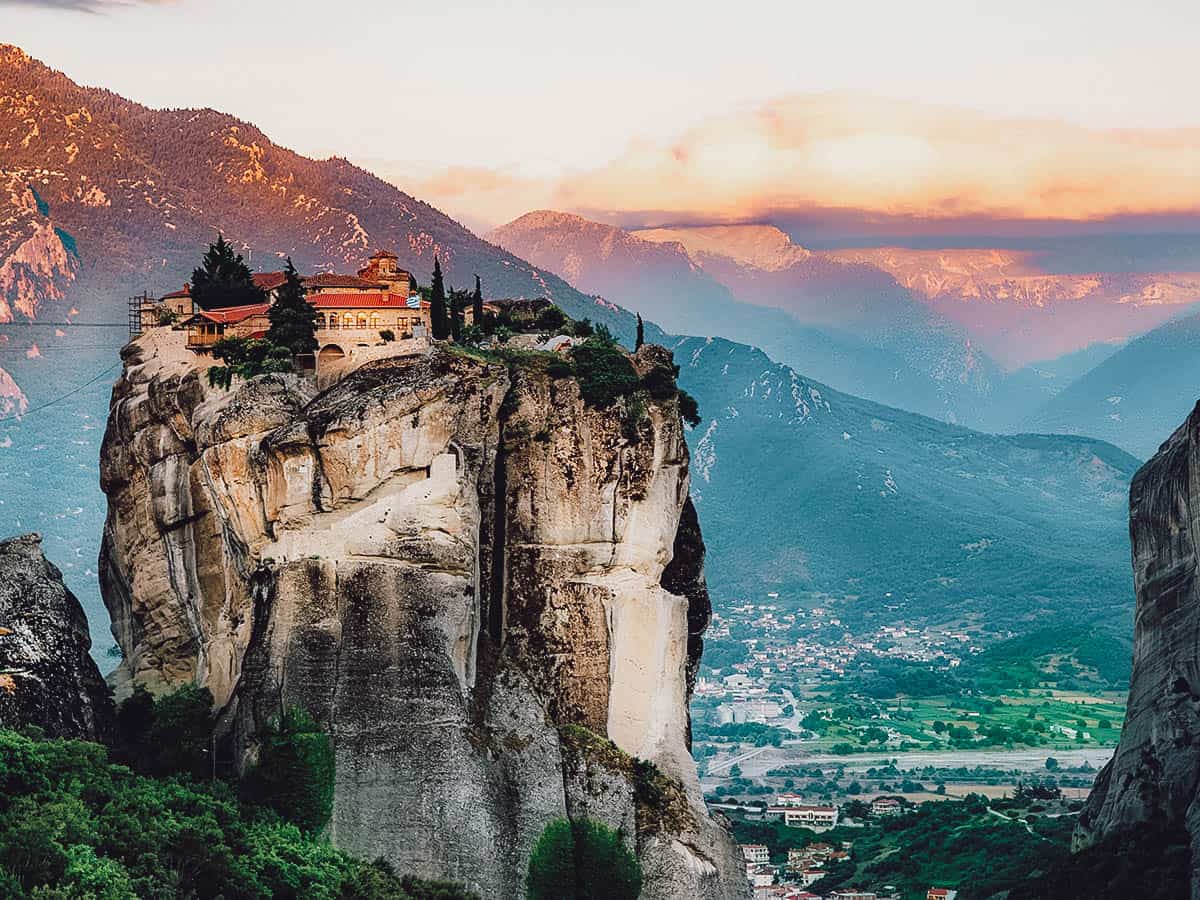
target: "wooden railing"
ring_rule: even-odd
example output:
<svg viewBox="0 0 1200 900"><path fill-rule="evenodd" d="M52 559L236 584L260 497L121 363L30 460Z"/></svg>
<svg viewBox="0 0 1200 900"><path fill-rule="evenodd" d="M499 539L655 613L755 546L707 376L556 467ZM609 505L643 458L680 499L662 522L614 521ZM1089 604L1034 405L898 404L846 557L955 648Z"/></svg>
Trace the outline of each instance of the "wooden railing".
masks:
<svg viewBox="0 0 1200 900"><path fill-rule="evenodd" d="M219 334L207 334L189 330L186 346L190 349L201 349L210 347L216 344L224 336Z"/></svg>

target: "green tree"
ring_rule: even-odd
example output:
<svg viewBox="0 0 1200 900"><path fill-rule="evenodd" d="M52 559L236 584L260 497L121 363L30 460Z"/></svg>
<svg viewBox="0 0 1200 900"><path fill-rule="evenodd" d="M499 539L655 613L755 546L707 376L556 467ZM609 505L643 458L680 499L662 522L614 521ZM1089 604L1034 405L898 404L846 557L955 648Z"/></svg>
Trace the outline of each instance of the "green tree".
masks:
<svg viewBox="0 0 1200 900"><path fill-rule="evenodd" d="M433 340L446 340L450 334L450 321L448 315L445 287L439 258L435 255L435 263L432 275L430 294L430 303L431 329Z"/></svg>
<svg viewBox="0 0 1200 900"><path fill-rule="evenodd" d="M483 301L480 276L476 273L475 278L475 286L472 296L473 324L477 327L482 327L484 314Z"/></svg>
<svg viewBox="0 0 1200 900"><path fill-rule="evenodd" d="M240 254L236 254L230 244L224 241L223 235L218 234L217 241L210 245L204 256L200 267L193 271L190 287L191 300L203 309L213 309L262 303L266 301L265 293L254 283L252 274Z"/></svg>
<svg viewBox="0 0 1200 900"><path fill-rule="evenodd" d="M1052 772L1059 770L1059 761L1053 757L1048 757L1045 761L1045 769Z"/></svg>
<svg viewBox="0 0 1200 900"><path fill-rule="evenodd" d="M535 320L534 327L540 331L554 333L558 333L565 329L570 322L569 317L558 307L552 305L541 311Z"/></svg>
<svg viewBox="0 0 1200 900"><path fill-rule="evenodd" d="M223 360L226 364L222 366L213 366L208 369L209 385L229 388L235 375L245 379L263 374L292 371L291 351L286 347L277 346L265 340L240 337L223 338L213 345L212 354L215 359Z"/></svg>
<svg viewBox="0 0 1200 900"><path fill-rule="evenodd" d="M270 325L265 338L271 344L288 348L293 355L310 354L316 351L318 344L315 334L319 312L306 298L306 289L289 256L284 272L285 281L278 291L276 299L268 311Z"/></svg>
<svg viewBox="0 0 1200 900"><path fill-rule="evenodd" d="M527 900L565 900L575 895L576 876L574 848L574 833L570 822L564 819L557 819L547 825L532 849L527 874Z"/></svg>
<svg viewBox="0 0 1200 900"><path fill-rule="evenodd" d="M635 351L643 346L645 341L644 328L644 324L640 313L637 313L636 328Z"/></svg>
<svg viewBox="0 0 1200 900"><path fill-rule="evenodd" d="M450 335L457 342L461 340L462 332L464 325L464 311L471 300L470 294L464 290L451 290L449 294L448 305L450 320Z"/></svg>
<svg viewBox="0 0 1200 900"><path fill-rule="evenodd" d="M619 832L599 822L583 819L569 822L563 818L550 822L531 851L527 879L527 900L636 900L641 889L642 873L636 858L626 847Z"/></svg>
<svg viewBox="0 0 1200 900"><path fill-rule="evenodd" d="M316 832L330 820L333 805L335 760L330 739L306 711L297 707L289 707L281 717L267 723L260 736L257 764L248 779L248 793L255 801L274 808L280 815L306 832Z"/></svg>
<svg viewBox="0 0 1200 900"><path fill-rule="evenodd" d="M613 343L605 341L599 333L583 344L573 348L569 355L575 365L581 393L585 402L596 407L606 407L620 397L628 395L639 387L639 377L625 353Z"/></svg>

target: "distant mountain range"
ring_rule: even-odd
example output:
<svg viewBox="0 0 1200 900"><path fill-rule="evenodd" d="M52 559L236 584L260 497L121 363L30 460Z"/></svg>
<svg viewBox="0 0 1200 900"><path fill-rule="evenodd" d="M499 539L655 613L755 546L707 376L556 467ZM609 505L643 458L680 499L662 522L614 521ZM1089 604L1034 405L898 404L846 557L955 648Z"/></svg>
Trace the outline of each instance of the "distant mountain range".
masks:
<svg viewBox="0 0 1200 900"><path fill-rule="evenodd" d="M1023 424L1031 430L1090 435L1108 440L1147 460L1181 423L1186 419L1200 397L1200 314L1165 324L1133 340L1104 359L1050 399Z"/></svg>
<svg viewBox="0 0 1200 900"><path fill-rule="evenodd" d="M780 230L770 226L698 226L627 231L560 212L538 210L489 233L489 239L593 292L642 312L672 332L723 337L762 348L769 356L840 390L885 404L992 432L1039 430L1100 435L1146 458L1182 416L1178 394L1200 373L1185 341L1176 341L1157 361L1155 371L1175 371L1174 389L1158 390L1154 378L1128 379L1124 395L1131 406L1164 412L1139 418L1142 429L1122 428L1114 410L1080 407L1075 391L1056 403L1052 399L1147 329L1186 313L1200 294L1200 276L1121 272L1106 274L1046 274L1040 271L1042 253L1008 250L931 250L879 249L812 251L796 245ZM981 347L992 346L1012 361L1036 360L1008 373ZM1038 351L1068 347L1062 354L1038 360Z"/></svg>
<svg viewBox="0 0 1200 900"><path fill-rule="evenodd" d="M488 233L488 239L567 278L583 289L615 300L657 321L666 331L724 337L762 347L771 355L847 391L944 419L994 428L992 395L1002 388L1003 373L995 363L972 348L964 330L916 301L887 274L867 266L829 261L794 245L777 228L743 226L687 229L687 243L665 239L665 232L631 232L562 213L539 210Z"/></svg>
<svg viewBox="0 0 1200 900"><path fill-rule="evenodd" d="M647 240L681 243L696 260L743 299L794 309L805 322L824 315L833 324L844 324L849 312L852 321L863 305L853 285L868 277L863 268L881 274L939 317L961 326L976 348L1011 370L1040 359L1057 357L1097 342L1120 341L1158 326L1200 300L1200 272L1133 272L1129 271L1055 272L1047 269L1047 255L1033 251L985 248L916 249L883 246L811 252L794 246L784 233L765 225L663 228L634 232ZM903 305L893 293L875 286L869 299L888 308ZM729 269L729 261L750 272Z"/></svg>
<svg viewBox="0 0 1200 900"><path fill-rule="evenodd" d="M1128 486L1139 460L1110 444L1092 438L1037 435L996 436L979 433L840 393L774 362L760 351L724 340L688 338L673 344L683 386L698 398L704 421L691 436L694 495L710 550L707 574L717 597L763 601L769 591L786 600L833 604L843 621L857 623L923 619L930 622L976 624L989 631L1026 631L1054 625L1096 623L1120 635L1127 629L1131 601L1126 514Z"/></svg>

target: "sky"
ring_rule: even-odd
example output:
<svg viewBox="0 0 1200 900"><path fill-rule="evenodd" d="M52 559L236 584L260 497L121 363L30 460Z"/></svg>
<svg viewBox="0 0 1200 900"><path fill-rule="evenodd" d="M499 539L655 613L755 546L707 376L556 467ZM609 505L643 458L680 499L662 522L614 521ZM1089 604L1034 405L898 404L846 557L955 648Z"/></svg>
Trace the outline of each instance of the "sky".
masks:
<svg viewBox="0 0 1200 900"><path fill-rule="evenodd" d="M704 0L587 4L526 0L501 3L319 2L312 0L18 0L0 0L0 37L83 83L102 86L154 107L212 106L253 122L278 142L311 156L345 155L481 230L541 205L568 208L624 223L756 220L805 215L856 216L878 221L995 219L1088 221L1140 215L1190 217L1200 208L1200 106L1195 99L1195 48L1200 37L1200 5L1191 0L1036 0L945 0L715 3Z"/></svg>

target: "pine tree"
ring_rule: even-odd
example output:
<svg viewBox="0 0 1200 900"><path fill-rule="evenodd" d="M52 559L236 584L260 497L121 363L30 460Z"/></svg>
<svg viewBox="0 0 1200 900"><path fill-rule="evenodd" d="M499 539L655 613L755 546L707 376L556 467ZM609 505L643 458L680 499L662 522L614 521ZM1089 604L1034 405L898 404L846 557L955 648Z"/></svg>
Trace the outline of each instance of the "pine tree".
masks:
<svg viewBox="0 0 1200 900"><path fill-rule="evenodd" d="M477 273L475 276L475 286L472 298L473 324L478 327L482 327L483 313L483 301L480 277Z"/></svg>
<svg viewBox="0 0 1200 900"><path fill-rule="evenodd" d="M284 273L286 280L279 289L276 301L268 311L270 326L266 336L270 343L288 348L293 355L314 353L319 345L315 337L316 325L320 313L306 299L306 289L289 256Z"/></svg>
<svg viewBox="0 0 1200 900"><path fill-rule="evenodd" d="M443 277L439 259L435 255L435 263L432 275L431 290L431 329L433 340L444 340L449 336L450 328Z"/></svg>
<svg viewBox="0 0 1200 900"><path fill-rule="evenodd" d="M203 258L201 267L194 270L190 286L190 292L193 302L203 310L266 303L265 293L254 283L252 274L240 254L236 254L231 246L219 232L216 242L210 245Z"/></svg>
<svg viewBox="0 0 1200 900"><path fill-rule="evenodd" d="M644 324L640 312L637 315L635 351L643 346L644 342Z"/></svg>

